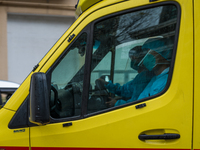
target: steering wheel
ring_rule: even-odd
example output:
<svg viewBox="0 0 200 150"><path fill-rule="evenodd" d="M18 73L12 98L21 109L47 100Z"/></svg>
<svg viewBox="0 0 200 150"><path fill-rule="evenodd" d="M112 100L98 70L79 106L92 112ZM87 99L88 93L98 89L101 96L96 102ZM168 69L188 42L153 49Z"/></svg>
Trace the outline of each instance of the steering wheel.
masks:
<svg viewBox="0 0 200 150"><path fill-rule="evenodd" d="M58 92L56 88L52 85L51 86L51 91L53 91L54 95L53 103L51 99L51 107L50 105L51 109L50 107L50 112L54 113L54 117L56 115L57 117L58 113L57 115L55 109L57 106L58 104L59 106L60 101L59 103L58 96Z"/></svg>
<svg viewBox="0 0 200 150"><path fill-rule="evenodd" d="M52 85L51 84L51 89L54 93L54 105L55 103L55 102L58 98L58 92L54 86Z"/></svg>
<svg viewBox="0 0 200 150"><path fill-rule="evenodd" d="M99 78L101 79L96 79L95 82L95 89L96 93L95 91L96 95L95 93L96 97L95 95L96 99L95 97L96 101L98 99L102 101L102 103L101 101L102 107L103 105L108 108L107 104L105 103L111 100L108 98L111 96L106 87L105 88L105 83L106 83L103 79Z"/></svg>
<svg viewBox="0 0 200 150"><path fill-rule="evenodd" d="M95 80L96 88L99 90L106 90L107 91L106 87L103 85L105 85L105 81L102 79L97 79Z"/></svg>

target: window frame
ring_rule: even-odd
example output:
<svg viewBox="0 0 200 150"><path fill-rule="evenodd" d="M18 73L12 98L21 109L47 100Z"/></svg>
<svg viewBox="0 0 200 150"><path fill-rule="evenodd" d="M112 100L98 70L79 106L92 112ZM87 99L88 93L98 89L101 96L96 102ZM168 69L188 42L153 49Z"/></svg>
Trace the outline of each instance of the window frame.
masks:
<svg viewBox="0 0 200 150"><path fill-rule="evenodd" d="M165 87L162 91L157 94L135 101L125 104L122 105L109 108L99 111L88 114L87 115L87 102L86 105L85 103L86 107L82 108L85 109L85 113L84 118L85 118L100 114L125 107L139 103L151 100L164 94L169 88L172 80L172 76L174 68L176 54L178 42L179 33L180 29L181 13L181 9L180 5L176 2L172 1L170 1L165 2L160 2L143 6L141 6L118 12L99 18L89 24L91 24L91 32L89 33L93 33L90 35L91 39L89 40L93 41L94 27L96 23L100 22L105 20L116 16L138 11L146 9L149 9L161 6L169 5L173 5L176 6L177 10L177 17L176 24L174 41L174 45L173 49L172 56L169 73L168 75L168 79ZM92 47L90 47L90 60L89 58L90 62L92 58ZM89 89L88 87L86 97L88 100L89 96ZM92 71L90 66L90 68L90 77ZM90 78L89 76L89 80L88 84L90 84Z"/></svg>
<svg viewBox="0 0 200 150"><path fill-rule="evenodd" d="M81 30L81 31L73 40L69 45L62 53L58 58L48 70L46 74L47 76L47 81L49 89L49 95L51 91L50 89L51 85L51 77L52 73L57 66L63 58L64 57L66 56L69 51L71 47L82 34L86 33L87 35L87 42L86 47L89 47L89 42L90 40L89 41L90 29L90 25L89 23L86 27ZM68 117L58 118L52 118L54 117L50 116L50 124L53 123L63 122L68 121L78 120L83 118L83 110L81 105L81 115L77 116ZM84 77L83 81L85 81L86 73L86 71L85 71L87 67L86 63L88 58L87 53L89 48L88 48L86 53L85 60ZM82 101L82 106L84 102L83 103L83 98L85 94L84 95L86 89L84 88L83 88ZM84 85L82 86L84 87Z"/></svg>
<svg viewBox="0 0 200 150"><path fill-rule="evenodd" d="M85 88L83 88L82 103L81 110L82 108L81 114L80 116L60 118L59 119L53 118L50 115L51 121L49 124L62 122L78 120L97 115L111 111L121 108L125 107L150 100L151 100L165 93L168 89L171 83L173 71L174 69L175 60L177 49L179 34L180 29L181 13L181 8L179 4L177 2L173 1L167 2L159 2L152 4L151 4L145 6L141 6L118 12L102 17L90 23L85 27L83 29L77 36L69 45L63 52L59 57L48 70L46 73L47 75L47 79L48 85L50 88L51 82L51 73L52 71L56 66L60 60L69 50L69 49L73 43L77 40L82 33L87 33L87 47L88 47L85 59L85 66L84 81L85 81L83 85ZM177 18L175 34L174 47L172 54L172 57L168 79L167 83L163 91L155 95L139 100L136 102L134 102L110 108L100 111L89 114L87 114L87 102L89 95L88 90L89 92L89 87L91 71L91 65L90 67L91 62L93 45L93 34L90 34L94 32L93 31L94 24L105 19L131 12L137 11L145 9L167 5L169 5L170 4L175 5L177 8ZM28 124L25 123L25 124L19 127L14 125L15 126L12 126L14 119L20 115L21 113L22 108L23 110L23 114L28 111L29 115L29 101L29 95L28 95L13 117L8 126L11 130L12 129L37 126L38 125L30 123L28 119L28 115L27 116ZM73 30L72 34L74 31L78 26ZM94 12L91 13L95 13L95 10ZM26 103L28 104L23 104Z"/></svg>
<svg viewBox="0 0 200 150"><path fill-rule="evenodd" d="M54 68L55 68L62 58L69 50L71 46L84 32L87 33L87 51L85 59L85 63L83 89L82 99L81 114L80 116L67 117L61 118L54 118L50 116L51 120L50 124L51 123L55 123L68 121L72 121L82 119L96 115L97 115L111 111L121 108L125 107L150 100L151 100L159 96L164 94L168 89L171 83L172 76L175 62L175 58L177 49L177 45L179 34L180 27L181 13L181 9L180 5L176 2L172 1L168 2L160 2L143 6L141 6L118 12L104 16L93 21L87 24L87 26L83 28L83 29L77 36L69 45L63 52L50 68L48 70L46 74L47 74L48 83L50 84L51 80L51 74ZM166 5L172 5L176 6L177 10L177 17L175 33L174 45L170 67L167 83L165 87L162 92L159 93L149 97L136 101L122 105L114 107L108 108L107 109L87 114L87 103L89 96L89 90L91 71L91 64L93 49L93 37L94 25L99 22L116 16L125 14L142 10L154 8L155 7L164 6Z"/></svg>

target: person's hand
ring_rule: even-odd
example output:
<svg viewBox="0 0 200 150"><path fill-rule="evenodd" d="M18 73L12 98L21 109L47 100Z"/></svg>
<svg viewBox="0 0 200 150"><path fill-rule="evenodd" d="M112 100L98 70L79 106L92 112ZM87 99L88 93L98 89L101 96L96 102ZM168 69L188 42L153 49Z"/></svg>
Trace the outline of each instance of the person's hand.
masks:
<svg viewBox="0 0 200 150"><path fill-rule="evenodd" d="M104 80L105 79L100 78L96 80L100 80L104 85L107 85L109 83Z"/></svg>
<svg viewBox="0 0 200 150"><path fill-rule="evenodd" d="M120 97L113 97L115 98L109 97L110 101L105 103L111 107L113 107L117 101L118 100L122 98Z"/></svg>
<svg viewBox="0 0 200 150"><path fill-rule="evenodd" d="M106 90L106 89L105 85L108 83L106 81L100 78L96 80L95 79L95 84L97 89L100 90Z"/></svg>
<svg viewBox="0 0 200 150"><path fill-rule="evenodd" d="M113 107L117 101L116 99L109 97L109 99L112 99L108 102L105 103L110 107Z"/></svg>

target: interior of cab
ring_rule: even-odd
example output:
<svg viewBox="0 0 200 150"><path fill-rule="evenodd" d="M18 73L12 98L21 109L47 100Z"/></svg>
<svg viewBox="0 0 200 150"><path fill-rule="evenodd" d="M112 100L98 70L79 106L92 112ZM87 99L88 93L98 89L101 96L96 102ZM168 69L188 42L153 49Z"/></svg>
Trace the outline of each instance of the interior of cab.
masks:
<svg viewBox="0 0 200 150"><path fill-rule="evenodd" d="M142 46L149 38L165 38L174 39L176 31L177 15L177 8L173 5L166 5L133 12L132 11L122 14L118 14L114 17L109 17L105 19L94 22L93 39L93 46L90 70L90 83L88 91L88 98L87 103L83 106L87 105L87 114L93 113L108 109L110 107L107 103L112 98L117 97L117 95L109 92L109 91L105 86L105 82L100 82L103 80L107 82L118 83L122 85L132 80L138 75L138 71L131 68L130 65L130 58L128 57L130 49L137 46ZM66 55L64 55L56 65L51 75L51 94L50 103L51 117L58 118L80 116L82 112L82 97L83 91L84 75L89 75L85 71L85 57L90 50L87 46L88 38L88 33L81 33L74 41Z"/></svg>

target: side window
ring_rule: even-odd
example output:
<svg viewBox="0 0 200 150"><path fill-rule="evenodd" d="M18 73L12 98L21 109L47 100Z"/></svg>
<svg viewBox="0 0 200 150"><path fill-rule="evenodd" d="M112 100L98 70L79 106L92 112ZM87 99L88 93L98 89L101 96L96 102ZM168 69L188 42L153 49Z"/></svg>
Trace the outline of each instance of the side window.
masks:
<svg viewBox="0 0 200 150"><path fill-rule="evenodd" d="M63 56L63 57L57 65L52 72L51 77L51 86L50 107L50 111L51 117L55 118L59 118L70 117L79 116L81 113L81 103L83 87L84 66L85 60L85 55L87 39L87 34L83 33L72 45L65 56Z"/></svg>
<svg viewBox="0 0 200 150"><path fill-rule="evenodd" d="M91 71L90 86L87 113L92 113L112 107L118 106L129 103L136 102L139 100L153 96L163 91L168 81L168 74L170 69L174 44L175 31L177 20L177 8L173 5L166 5L128 13L99 21L94 24L94 31L93 33L94 45L92 58Z"/></svg>

